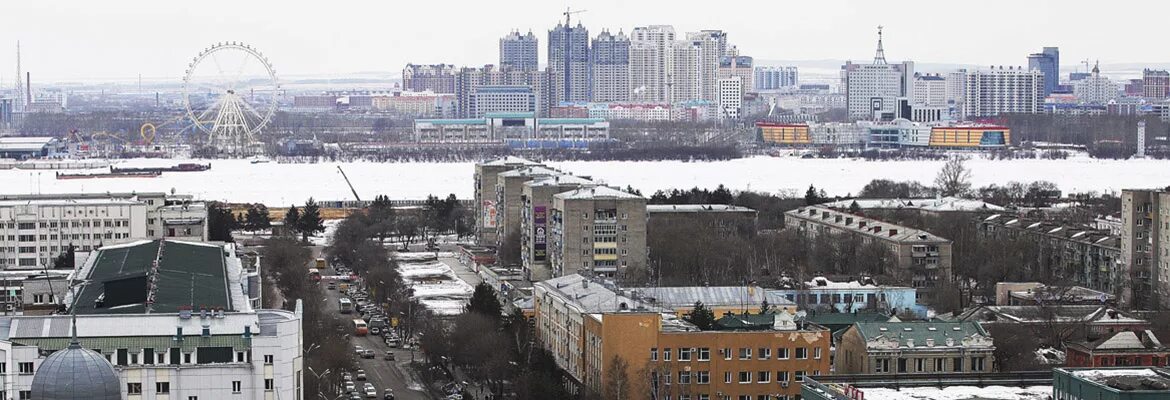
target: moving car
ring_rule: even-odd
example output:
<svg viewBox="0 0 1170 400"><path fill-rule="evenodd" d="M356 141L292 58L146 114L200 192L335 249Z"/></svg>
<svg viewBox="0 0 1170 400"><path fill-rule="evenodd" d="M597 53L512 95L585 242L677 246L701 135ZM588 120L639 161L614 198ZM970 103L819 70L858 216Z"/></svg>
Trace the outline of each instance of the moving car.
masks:
<svg viewBox="0 0 1170 400"><path fill-rule="evenodd" d="M370 383L366 383L364 387L364 391L367 398L376 398L378 397L378 393L375 387Z"/></svg>
<svg viewBox="0 0 1170 400"><path fill-rule="evenodd" d="M375 358L376 354L374 350L366 349L368 350L364 350L364 352L362 356L362 358L371 359Z"/></svg>
<svg viewBox="0 0 1170 400"><path fill-rule="evenodd" d="M395 398L394 393L393 395L393 390L389 388L388 388L384 390L383 400L394 400Z"/></svg>
<svg viewBox="0 0 1170 400"><path fill-rule="evenodd" d="M358 369L356 372L356 380L360 381L364 381L367 380L367 376L365 371L363 370L365 369Z"/></svg>
<svg viewBox="0 0 1170 400"><path fill-rule="evenodd" d="M395 360L395 356L393 352L389 351L386 351L384 355L384 360L390 361L394 361Z"/></svg>
<svg viewBox="0 0 1170 400"><path fill-rule="evenodd" d="M346 381L344 385L345 389L345 392L352 392L356 391L356 384L352 381Z"/></svg>

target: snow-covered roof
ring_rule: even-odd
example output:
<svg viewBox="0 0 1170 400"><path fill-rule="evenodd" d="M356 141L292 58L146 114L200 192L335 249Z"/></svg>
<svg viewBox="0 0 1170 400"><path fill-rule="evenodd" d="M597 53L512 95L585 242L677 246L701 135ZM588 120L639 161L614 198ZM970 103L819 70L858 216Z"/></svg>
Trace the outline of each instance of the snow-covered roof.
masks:
<svg viewBox="0 0 1170 400"><path fill-rule="evenodd" d="M538 282L533 286L542 287L558 295L585 313L599 313L614 312L624 309L634 309L636 304L634 299L617 293L602 284L594 282L578 274L573 274Z"/></svg>
<svg viewBox="0 0 1170 400"><path fill-rule="evenodd" d="M536 176L545 176L562 174L562 172L549 168L541 166L530 166L511 170L498 174L498 177L513 177Z"/></svg>
<svg viewBox="0 0 1170 400"><path fill-rule="evenodd" d="M46 146L57 140L52 137L0 137L0 151L40 151Z"/></svg>
<svg viewBox="0 0 1170 400"><path fill-rule="evenodd" d="M585 185L598 184L590 179L569 174L563 174L548 177L540 178L527 182L523 185L532 187L545 186L574 185Z"/></svg>
<svg viewBox="0 0 1170 400"><path fill-rule="evenodd" d="M847 199L825 204L829 208L848 209L855 201L861 209L917 209L926 211L945 212L974 211L1004 211L1004 207L977 200L954 197L941 197L939 198L899 199Z"/></svg>
<svg viewBox="0 0 1170 400"><path fill-rule="evenodd" d="M540 163L525 159L520 157L510 156L506 156L506 157L499 159L482 163L481 165L486 166L496 166L519 165L540 165Z"/></svg>
<svg viewBox="0 0 1170 400"><path fill-rule="evenodd" d="M623 191L603 186L583 188L554 195L555 198L568 200L597 199L644 199L643 197Z"/></svg>
<svg viewBox="0 0 1170 400"><path fill-rule="evenodd" d="M1053 386L1037 386L1021 387L999 386L947 386L945 387L906 387L898 389L886 388L866 388L862 390L867 399L898 400L967 400L971 399L990 400L1048 400L1052 394Z"/></svg>
<svg viewBox="0 0 1170 400"><path fill-rule="evenodd" d="M726 286L716 287L690 286L688 287L653 287L631 288L627 292L635 297L660 306L669 308L690 307L700 300L705 305L712 307L743 306L747 309L757 310L766 298L770 306L795 304L779 294L772 294L760 287L754 286Z"/></svg>
<svg viewBox="0 0 1170 400"><path fill-rule="evenodd" d="M756 210L746 207L721 204L692 204L674 205L668 204L666 205L657 204L653 205L647 205L647 213L654 213L689 212L735 212L756 213Z"/></svg>
<svg viewBox="0 0 1170 400"><path fill-rule="evenodd" d="M793 218L853 232L872 237L903 243L939 244L950 241L926 231L842 212L822 206L813 206L795 209L785 212L786 218Z"/></svg>
<svg viewBox="0 0 1170 400"><path fill-rule="evenodd" d="M118 198L95 198L91 199L38 199L6 200L0 200L0 207L20 206L25 205L48 206L94 206L117 205L129 205L144 204L142 201Z"/></svg>

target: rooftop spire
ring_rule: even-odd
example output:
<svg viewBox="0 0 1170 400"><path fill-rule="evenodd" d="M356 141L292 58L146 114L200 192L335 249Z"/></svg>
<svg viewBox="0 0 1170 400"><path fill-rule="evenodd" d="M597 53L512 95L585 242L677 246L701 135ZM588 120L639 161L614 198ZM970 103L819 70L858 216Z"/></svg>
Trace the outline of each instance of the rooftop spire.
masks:
<svg viewBox="0 0 1170 400"><path fill-rule="evenodd" d="M882 65L887 64L884 53L882 38L882 34L883 26L880 25L877 27L878 31L878 37L877 48L874 60L874 64L878 64Z"/></svg>

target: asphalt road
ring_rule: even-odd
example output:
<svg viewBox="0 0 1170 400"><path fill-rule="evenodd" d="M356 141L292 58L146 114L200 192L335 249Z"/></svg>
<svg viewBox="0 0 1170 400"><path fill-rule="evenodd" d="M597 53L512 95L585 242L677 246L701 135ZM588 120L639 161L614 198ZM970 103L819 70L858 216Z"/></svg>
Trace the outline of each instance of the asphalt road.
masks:
<svg viewBox="0 0 1170 400"><path fill-rule="evenodd" d="M386 346L381 336L371 335L360 337L353 336L351 332L347 332L344 338L350 341L352 345L374 350L378 354L372 359L357 358L359 367L365 370L368 381L374 385L378 392L378 399L382 399L384 388L392 388L397 399L410 400L428 400L432 399L423 386L414 379L408 377L411 354L411 350L393 349ZM324 290L325 294L326 309L332 312L338 312L338 299L344 295L337 290ZM350 314L339 314L344 321L360 318L360 314L356 313ZM395 355L395 361L383 360L386 351L392 351ZM322 272L323 275L337 275L335 271L330 268ZM314 246L314 258L319 254L320 248ZM358 387L364 386L362 381L356 381Z"/></svg>

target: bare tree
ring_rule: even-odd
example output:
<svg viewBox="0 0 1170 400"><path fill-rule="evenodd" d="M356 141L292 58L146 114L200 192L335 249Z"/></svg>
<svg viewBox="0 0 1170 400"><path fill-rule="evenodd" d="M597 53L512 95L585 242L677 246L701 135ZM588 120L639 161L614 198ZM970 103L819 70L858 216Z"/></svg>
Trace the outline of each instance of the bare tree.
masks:
<svg viewBox="0 0 1170 400"><path fill-rule="evenodd" d="M624 400L634 398L630 392L630 384L628 371L629 367L628 363L619 355L614 355L609 361L606 370L606 378L608 385L603 390L603 397L607 400Z"/></svg>
<svg viewBox="0 0 1170 400"><path fill-rule="evenodd" d="M960 196L968 193L971 189L971 172L965 165L965 158L959 157L953 157L946 162L936 177L935 184L943 196Z"/></svg>

